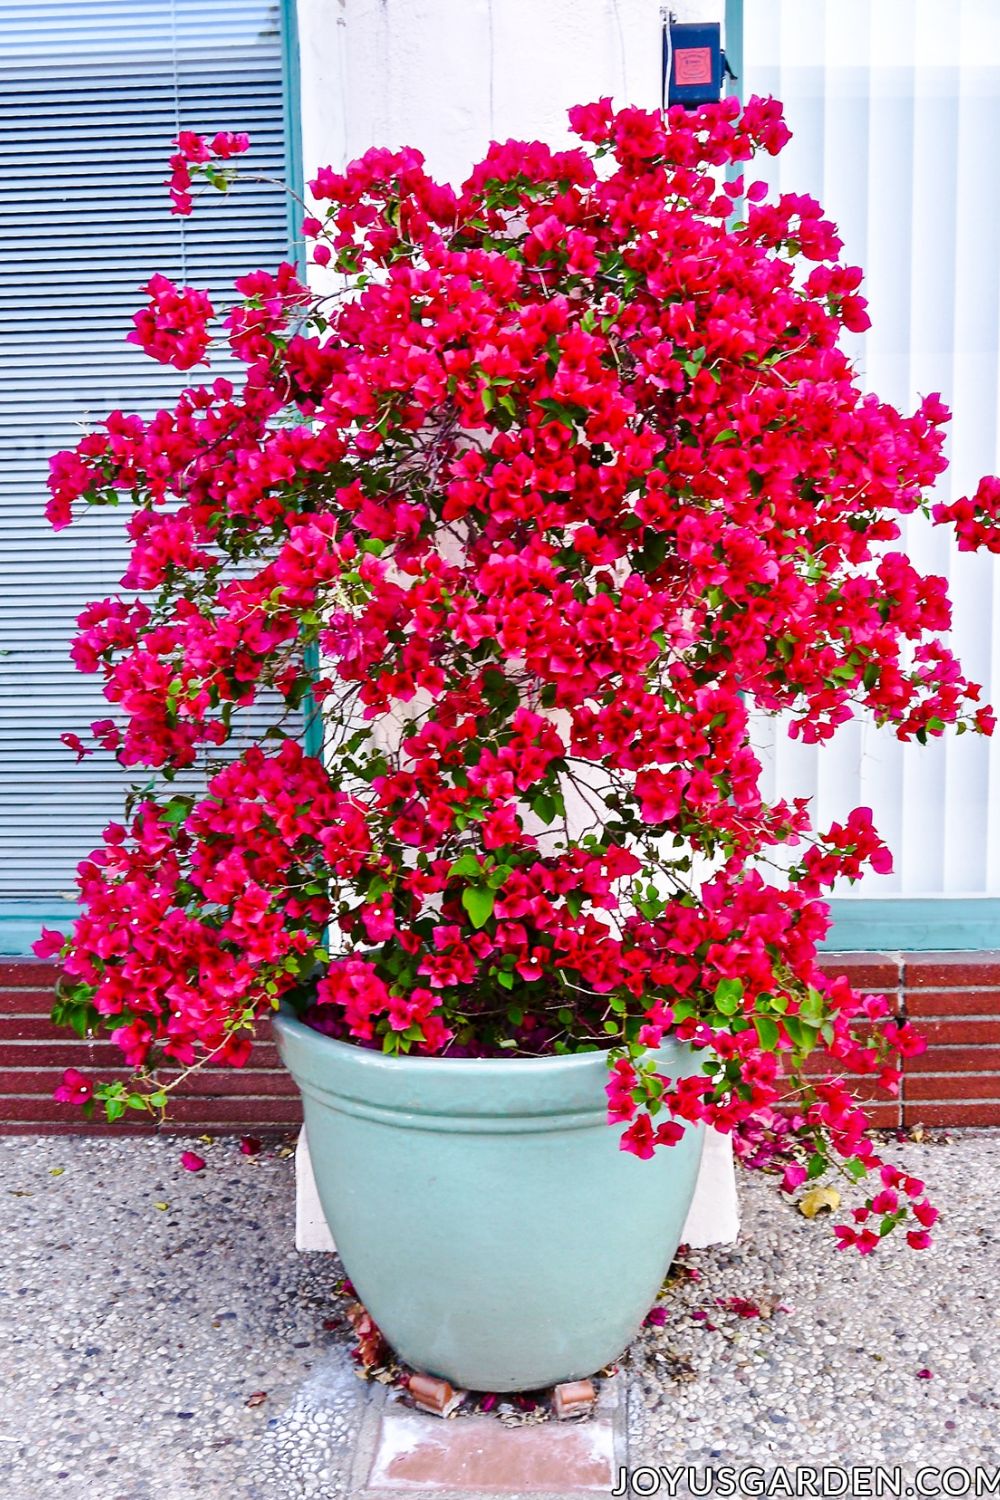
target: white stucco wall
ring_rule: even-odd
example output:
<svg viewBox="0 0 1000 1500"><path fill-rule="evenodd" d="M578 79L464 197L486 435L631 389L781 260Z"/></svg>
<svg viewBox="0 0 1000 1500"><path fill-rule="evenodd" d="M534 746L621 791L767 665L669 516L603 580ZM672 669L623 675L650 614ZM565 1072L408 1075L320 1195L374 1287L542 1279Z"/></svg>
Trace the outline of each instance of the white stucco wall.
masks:
<svg viewBox="0 0 1000 1500"><path fill-rule="evenodd" d="M616 103L657 107L661 90L661 0L298 0L301 65L303 155L307 177L319 165L341 166L372 145L419 146L434 174L457 182L492 139L525 138L567 144L566 110L573 104L611 95ZM671 0L679 20L706 19L724 21L724 0Z"/></svg>

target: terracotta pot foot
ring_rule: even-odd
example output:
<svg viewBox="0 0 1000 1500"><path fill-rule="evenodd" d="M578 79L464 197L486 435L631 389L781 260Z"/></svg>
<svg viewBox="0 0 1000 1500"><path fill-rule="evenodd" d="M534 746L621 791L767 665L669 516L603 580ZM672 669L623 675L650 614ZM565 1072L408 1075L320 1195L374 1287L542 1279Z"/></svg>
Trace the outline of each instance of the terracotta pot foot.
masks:
<svg viewBox="0 0 1000 1500"><path fill-rule="evenodd" d="M553 1414L561 1420L586 1414L591 1410L596 1400L596 1390L593 1382L588 1379L562 1383L554 1387L552 1399Z"/></svg>
<svg viewBox="0 0 1000 1500"><path fill-rule="evenodd" d="M417 1408L425 1412L442 1417L448 1417L457 1409L468 1393L464 1391L456 1391L447 1380L421 1374L413 1374L408 1379L407 1388Z"/></svg>

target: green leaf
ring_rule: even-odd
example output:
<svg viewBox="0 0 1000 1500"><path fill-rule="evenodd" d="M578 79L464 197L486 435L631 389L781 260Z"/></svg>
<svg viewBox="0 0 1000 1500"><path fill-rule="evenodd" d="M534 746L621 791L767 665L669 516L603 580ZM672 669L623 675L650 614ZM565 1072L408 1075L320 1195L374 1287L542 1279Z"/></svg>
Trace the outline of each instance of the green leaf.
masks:
<svg viewBox="0 0 1000 1500"><path fill-rule="evenodd" d="M771 1053L777 1049L780 1034L778 1025L771 1017L756 1014L753 1019L762 1047Z"/></svg>
<svg viewBox="0 0 1000 1500"><path fill-rule="evenodd" d="M493 912L495 901L495 893L486 886L469 886L462 892L462 904L475 928L482 928L489 919Z"/></svg>
<svg viewBox="0 0 1000 1500"><path fill-rule="evenodd" d="M533 798L531 804L532 811L547 825L553 821L556 815L556 807L555 800L552 795L546 792L538 792Z"/></svg>
<svg viewBox="0 0 1000 1500"><path fill-rule="evenodd" d="M813 1051L816 1045L816 1034L810 1022L804 1020L797 1016L785 1016L784 1021L785 1029L797 1053L801 1056L806 1056Z"/></svg>
<svg viewBox="0 0 1000 1500"><path fill-rule="evenodd" d="M739 1009L744 990L743 982L737 978L726 978L719 981L714 994L714 1002L717 1009L724 1015L733 1015Z"/></svg>
<svg viewBox="0 0 1000 1500"><path fill-rule="evenodd" d="M803 1020L808 1024L819 1028L822 1024L824 1016L825 1004L823 997L815 988L810 987L802 999L800 1006L800 1014Z"/></svg>
<svg viewBox="0 0 1000 1500"><path fill-rule="evenodd" d="M653 571L661 566L666 557L668 548L668 537L666 532L660 532L647 528L641 556L641 562L644 570Z"/></svg>
<svg viewBox="0 0 1000 1500"><path fill-rule="evenodd" d="M551 398L545 398L538 401L537 405L548 415L571 429L586 420L588 413L584 408L568 403L563 403Z"/></svg>
<svg viewBox="0 0 1000 1500"><path fill-rule="evenodd" d="M172 825L179 825L186 819L194 800L192 796L184 796L178 795L171 798L163 810L163 820Z"/></svg>

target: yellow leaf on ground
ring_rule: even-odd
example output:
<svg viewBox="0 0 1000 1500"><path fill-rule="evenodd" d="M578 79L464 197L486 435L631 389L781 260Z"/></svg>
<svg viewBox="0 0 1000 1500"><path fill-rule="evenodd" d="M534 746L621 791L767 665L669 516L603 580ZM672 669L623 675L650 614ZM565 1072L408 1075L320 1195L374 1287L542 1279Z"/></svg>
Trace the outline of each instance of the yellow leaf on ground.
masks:
<svg viewBox="0 0 1000 1500"><path fill-rule="evenodd" d="M799 1211L806 1217L811 1219L824 1211L833 1211L839 1207L841 1200L839 1192L833 1187L815 1186L805 1193L798 1204Z"/></svg>
<svg viewBox="0 0 1000 1500"><path fill-rule="evenodd" d="M155 1208L161 1211L165 1211L169 1209L169 1204L166 1202L158 1202L153 1203Z"/></svg>

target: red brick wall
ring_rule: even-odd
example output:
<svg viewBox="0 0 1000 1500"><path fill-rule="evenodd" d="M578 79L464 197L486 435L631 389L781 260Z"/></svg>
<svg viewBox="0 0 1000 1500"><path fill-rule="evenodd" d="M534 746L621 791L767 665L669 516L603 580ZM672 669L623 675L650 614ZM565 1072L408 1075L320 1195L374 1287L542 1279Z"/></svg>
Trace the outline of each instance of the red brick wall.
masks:
<svg viewBox="0 0 1000 1500"><path fill-rule="evenodd" d="M830 957L823 966L830 972L846 973L857 988L893 996L899 1014L908 1015L928 1039L927 1052L907 1062L899 1101L888 1101L881 1095L875 1111L876 1123L885 1126L1000 1125L1000 952L920 954L843 954ZM111 1076L120 1056L111 1043L84 1043L49 1022L55 969L34 960L0 959L0 1134L122 1130L126 1126L84 1122L77 1108L52 1101L52 1091L65 1066L100 1071L102 1078ZM172 1104L169 1128L182 1133L266 1133L296 1128L301 1116L295 1086L281 1067L271 1041L263 1041L244 1069L207 1069L186 1086L184 1097ZM156 1128L130 1122L128 1128L140 1131Z"/></svg>
<svg viewBox="0 0 1000 1500"><path fill-rule="evenodd" d="M899 1100L887 1103L883 1094L874 1110L875 1122L886 1126L983 1126L1000 1124L1000 952L895 953L840 954L823 961L827 973L846 973L857 990L893 996L898 1015L908 1017L927 1040L927 1051L906 1061Z"/></svg>
<svg viewBox="0 0 1000 1500"><path fill-rule="evenodd" d="M0 1134L130 1131L145 1134L158 1128L152 1122L144 1125L135 1111L113 1127L96 1118L89 1123L76 1106L57 1103L50 1097L65 1067L99 1071L101 1078L128 1075L114 1071L122 1056L110 1042L81 1042L70 1032L53 1026L49 1019L57 970L51 965L31 960L0 959ZM302 1118L296 1086L280 1064L273 1044L263 1040L244 1069L208 1068L186 1083L183 1097L172 1103L167 1128L177 1133L243 1133L258 1135L296 1129Z"/></svg>

